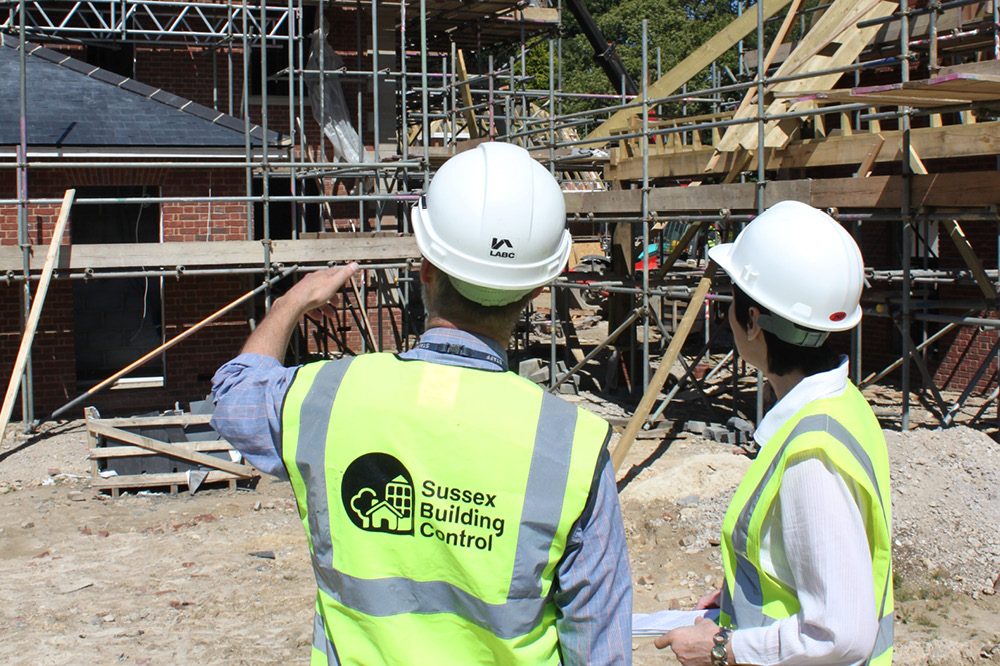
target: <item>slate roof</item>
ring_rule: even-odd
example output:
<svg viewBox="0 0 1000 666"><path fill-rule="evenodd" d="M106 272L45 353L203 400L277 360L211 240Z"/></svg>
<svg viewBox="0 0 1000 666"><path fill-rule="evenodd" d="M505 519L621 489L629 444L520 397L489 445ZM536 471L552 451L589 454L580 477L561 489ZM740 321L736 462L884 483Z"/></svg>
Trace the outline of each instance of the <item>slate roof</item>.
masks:
<svg viewBox="0 0 1000 666"><path fill-rule="evenodd" d="M27 139L29 146L88 147L117 148L129 147L162 148L227 148L242 149L244 145L244 121L132 79L126 78L49 49L28 43L26 60L27 80ZM20 143L19 86L20 72L18 39L0 33L0 145L14 145ZM251 145L260 147L263 134L262 127L251 125ZM281 134L269 130L268 141L273 145L283 138Z"/></svg>

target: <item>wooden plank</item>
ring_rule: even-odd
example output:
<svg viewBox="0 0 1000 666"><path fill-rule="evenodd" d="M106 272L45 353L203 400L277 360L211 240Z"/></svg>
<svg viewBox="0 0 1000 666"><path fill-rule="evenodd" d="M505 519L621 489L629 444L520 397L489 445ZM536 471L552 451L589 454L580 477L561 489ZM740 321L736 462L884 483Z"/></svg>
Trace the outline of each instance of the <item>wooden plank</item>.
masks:
<svg viewBox="0 0 1000 666"><path fill-rule="evenodd" d="M877 32L878 26L859 29L854 26L860 20L885 17L897 8L897 3L875 0L859 3L854 0L835 0L798 44L787 60L778 69L774 77L823 71L853 62ZM747 150L756 150L758 140L758 130L755 124L729 127L716 148L722 152L732 152L739 146ZM829 90L843 75L835 73L779 83L769 88L774 94L808 90ZM767 124L765 147L784 147L791 138L791 128L798 126L799 120L772 121ZM814 102L809 101L789 102L779 96L768 105L765 113L774 114L805 110ZM822 50L837 42L836 51L831 56L821 55Z"/></svg>
<svg viewBox="0 0 1000 666"><path fill-rule="evenodd" d="M990 280L975 251L956 220L944 220L942 225L954 243L963 259L975 278L977 283L987 299L996 299L998 294L994 283Z"/></svg>
<svg viewBox="0 0 1000 666"><path fill-rule="evenodd" d="M147 417L132 417L87 419L91 422L118 428L125 427L145 427L179 425L179 426L208 424L212 417L212 414L187 414L166 415Z"/></svg>
<svg viewBox="0 0 1000 666"><path fill-rule="evenodd" d="M464 58L464 54L462 49L457 49L457 78L462 105L466 109L462 112L466 122L466 127L469 133L470 139L477 139L480 135L475 113L472 108L473 102L470 86L467 82L468 76Z"/></svg>
<svg viewBox="0 0 1000 666"><path fill-rule="evenodd" d="M130 475L122 475L106 478L101 477L95 478L91 481L91 487L97 489L118 489L166 486L187 485L187 474L183 472ZM201 484L238 479L243 479L244 477L225 472L212 470L208 474Z"/></svg>
<svg viewBox="0 0 1000 666"><path fill-rule="evenodd" d="M954 73L944 76L907 82L861 87L837 91L812 91L809 96L829 101L858 102L877 102L883 105L900 105L923 106L951 105L979 101L993 101L1000 100L1000 76L987 74Z"/></svg>
<svg viewBox="0 0 1000 666"><path fill-rule="evenodd" d="M56 267L61 270L151 268L173 269L179 266L191 268L198 266L247 266L262 265L264 256L261 241L212 241L206 242L128 243L119 244L69 245L60 251ZM393 261L419 258L420 254L412 234L394 237L373 237L368 234L341 233L337 238L284 240L277 240L272 243L271 262L288 265L338 263L352 261ZM16 245L0 246L0 271L20 272L22 268L21 251ZM41 267L37 249L31 263L33 270Z"/></svg>
<svg viewBox="0 0 1000 666"><path fill-rule="evenodd" d="M902 133L896 130L877 133L858 133L848 136L831 136L824 139L811 139L791 142L785 149L776 151L770 155L767 164L769 169L791 169L836 166L853 166L863 163L872 150L874 137L883 136L884 144L876 156L876 163L898 162L901 158ZM943 159L1000 154L1000 122L993 121L976 125L953 125L937 128L918 128L911 130L911 142L923 159ZM703 170L712 153L709 148L674 155L652 156L648 159L649 178L682 178L703 176ZM642 179L642 160L629 160L607 170L608 179L614 181L638 180ZM724 173L730 169L739 154L727 153L718 165L716 173Z"/></svg>
<svg viewBox="0 0 1000 666"><path fill-rule="evenodd" d="M782 181L769 181L764 193L764 207L782 200L797 200L819 208L839 207L899 209L902 203L902 176L872 176L868 178L801 179ZM911 206L935 206L965 208L978 208L1000 204L1000 172L993 171L961 172L912 177ZM714 212L724 208L734 211L757 211L756 186L752 183L725 185L703 185L699 187L661 187L653 189L649 194L650 209L659 213ZM573 193L572 197L567 194L567 206L571 214L638 215L641 211L641 190L619 190L606 192Z"/></svg>
<svg viewBox="0 0 1000 666"><path fill-rule="evenodd" d="M792 0L791 4L780 27L771 44L762 64L762 70L765 74L771 65L786 36L798 9L801 0ZM746 109L756 97L757 88L748 88L734 115L741 118L745 116ZM708 172L713 170L722 153L717 150L710 159L704 170Z"/></svg>
<svg viewBox="0 0 1000 666"><path fill-rule="evenodd" d="M701 316L702 305L712 282L716 267L715 262L710 262L703 275L686 309L681 321L648 386L641 400L622 435L611 452L611 461L615 470L620 468L635 439L638 432L648 416L664 384L674 362L679 355L695 320Z"/></svg>
<svg viewBox="0 0 1000 666"><path fill-rule="evenodd" d="M855 174L855 177L870 177L873 166L885 142L884 138L881 134L877 134L873 142L871 147L860 164L859 168Z"/></svg>
<svg viewBox="0 0 1000 666"><path fill-rule="evenodd" d="M673 94L693 77L734 46L757 27L757 6L753 5L745 9L744 13L699 47L662 77L648 87L648 94L651 99L665 97ZM613 131L626 127L629 119L641 113L641 108L619 110L587 136L586 140L609 137ZM792 0L761 0L764 18L770 18L788 4ZM605 144L592 143L594 148Z"/></svg>
<svg viewBox="0 0 1000 666"><path fill-rule="evenodd" d="M861 29L855 27L856 22L867 19L881 18L892 14L898 6L895 2L878 1L865 5L861 5L841 20L832 31L837 37L823 40L824 44L818 44L802 55L803 61L795 66L797 73L815 72L847 65L855 61L862 51L871 41L877 31L877 25ZM784 121L771 121L768 125L765 147L785 147L791 138L790 128L798 128L801 122L795 118ZM814 87L822 89L831 89L843 75L835 73L777 84L774 88L776 92ZM778 113L802 111L816 106L811 102L786 103L776 99L768 109L768 113ZM756 132L751 132L740 142L743 147L751 150L756 147L757 139ZM838 43L836 51L829 57L820 56L820 51L831 43ZM821 34L827 34L827 24L816 25L815 30ZM778 76L785 75L779 70ZM792 58L797 56L793 51ZM797 62L791 59L789 63Z"/></svg>
<svg viewBox="0 0 1000 666"><path fill-rule="evenodd" d="M944 77L954 74L985 74L993 76L1000 76L1000 60L992 59L981 61L941 67L938 73L940 77Z"/></svg>
<svg viewBox="0 0 1000 666"><path fill-rule="evenodd" d="M54 270L55 263L75 196L75 189L70 189L65 192L60 211L52 235L39 283L36 289L28 317L25 324L25 328L0 413L0 442L3 439L21 383L28 357Z"/></svg>
<svg viewBox="0 0 1000 666"><path fill-rule="evenodd" d="M922 175L927 175L929 172L918 154L916 148L911 144L909 150L910 166L912 173Z"/></svg>
<svg viewBox="0 0 1000 666"><path fill-rule="evenodd" d="M777 94L793 102L798 101L859 103L866 103L878 106L896 106L905 105L921 107L958 105L968 102L957 97L951 98L942 97L936 98L925 96L910 95L902 91L884 94L873 93L856 94L850 89L826 91L791 91Z"/></svg>
<svg viewBox="0 0 1000 666"><path fill-rule="evenodd" d="M1000 204L1000 171L966 172L912 176L911 207L930 206L965 208L978 208ZM849 178L814 180L811 187L811 205L821 208L844 207L847 202L853 207L889 208L898 209L902 203L903 180L901 176L874 176L864 179Z"/></svg>
<svg viewBox="0 0 1000 666"><path fill-rule="evenodd" d="M162 454L231 473L244 478L250 477L254 470L250 466L219 459L196 451L190 451L177 446L116 428L105 426L99 423L91 423L87 426L97 434L105 437L151 450Z"/></svg>
<svg viewBox="0 0 1000 666"><path fill-rule="evenodd" d="M152 456L161 455L160 453L136 446L100 446L89 449L88 458L93 460L137 456ZM178 442L171 445L187 450L204 453L210 452L234 450L230 444L222 439L214 441L188 442Z"/></svg>

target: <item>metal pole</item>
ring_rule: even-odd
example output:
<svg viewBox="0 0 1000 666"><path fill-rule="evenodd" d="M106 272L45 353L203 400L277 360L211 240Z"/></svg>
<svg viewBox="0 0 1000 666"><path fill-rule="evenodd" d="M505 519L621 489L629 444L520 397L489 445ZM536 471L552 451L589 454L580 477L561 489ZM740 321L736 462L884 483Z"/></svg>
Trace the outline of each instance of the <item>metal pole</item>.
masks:
<svg viewBox="0 0 1000 666"><path fill-rule="evenodd" d="M253 174L253 157L251 143L249 88L250 64L250 43L248 33L248 11L247 0L242 0L242 82L241 111L244 122L244 143L246 168L245 173L245 188L247 199L246 209L247 219L247 240L254 240L254 234L253 190L252 182ZM252 299L247 301L247 318L252 331L256 325L256 312L255 303Z"/></svg>
<svg viewBox="0 0 1000 666"><path fill-rule="evenodd" d="M650 379L649 314L649 209L649 141L645 139L642 142L642 166L643 170L641 216L643 246L642 287L643 339L642 350L643 358L642 388L644 394L649 384ZM648 60L648 20L643 18L641 27L642 39L642 124L644 137L649 135L649 108L648 87L649 83Z"/></svg>
<svg viewBox="0 0 1000 666"><path fill-rule="evenodd" d="M549 106L548 123L549 131L548 135L549 165L550 172L555 176L554 146L555 142L554 127L554 50L554 42L550 38L549 43ZM550 342L550 357L549 390L552 391L555 387L555 378L557 366L557 337L556 333L558 314L556 291L555 285L551 284L549 288L550 292L550 304L551 310L550 319L551 323ZM566 341L568 346L568 333Z"/></svg>
<svg viewBox="0 0 1000 666"><path fill-rule="evenodd" d="M910 337L911 319L910 299L912 286L910 272L912 235L910 202L912 185L911 143L909 107L904 107L902 119L903 146L902 155L902 170L903 174L901 215L902 219L902 260L903 264L902 307L900 327L903 348L902 352L901 383L902 400L901 413L901 430L905 432L909 427L910 377L910 350L912 346L908 341ZM901 81L905 84L909 79L909 8L904 3L901 7L901 22L900 31L902 62L901 67Z"/></svg>
<svg viewBox="0 0 1000 666"><path fill-rule="evenodd" d="M424 178L424 191L428 187L430 179L429 140L428 103L427 52L426 0L420 0L421 68L422 127Z"/></svg>
<svg viewBox="0 0 1000 666"><path fill-rule="evenodd" d="M270 175L269 154L267 137L268 131L267 51L266 30L266 4L262 3L260 7L260 25L261 33L260 37L261 53L261 98L262 158L261 170L262 190L262 205L264 268L265 274L270 274L271 270L270 252L271 252L269 187ZM268 312L271 306L272 298L269 282L265 290L265 306Z"/></svg>
<svg viewBox="0 0 1000 666"><path fill-rule="evenodd" d="M757 197L757 211L759 215L765 210L764 197L766 183L765 156L765 124L764 117L766 112L764 98L766 72L764 70L764 23L763 2L756 2L757 17L757 100L758 112L757 181L756 185ZM760 423L763 417L764 410L763 399L763 388L764 376L762 371L758 368L757 375L756 408L756 423Z"/></svg>
<svg viewBox="0 0 1000 666"><path fill-rule="evenodd" d="M17 153L18 163L18 242L22 251L22 268L25 278L21 292L20 330L23 334L26 329L32 301L29 280L31 250L27 224L28 178L28 160L26 122L27 116L27 102L26 27L26 13L25 0L19 0L19 65L20 69L19 102L20 142ZM26 423L32 423L34 419L33 392L33 374L32 355L28 349L21 386L22 408L22 420Z"/></svg>

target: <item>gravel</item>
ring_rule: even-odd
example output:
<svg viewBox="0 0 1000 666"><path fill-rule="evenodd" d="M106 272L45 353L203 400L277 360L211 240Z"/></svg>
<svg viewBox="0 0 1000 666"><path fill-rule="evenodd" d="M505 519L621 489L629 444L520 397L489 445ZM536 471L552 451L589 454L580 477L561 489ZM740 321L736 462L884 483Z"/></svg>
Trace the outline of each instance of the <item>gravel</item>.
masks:
<svg viewBox="0 0 1000 666"><path fill-rule="evenodd" d="M964 426L957 426L944 430L915 429L905 433L884 431L890 456L894 538L894 562L897 571L904 574L924 573L952 589L976 596L995 593L1000 572L1000 445L987 435Z"/></svg>

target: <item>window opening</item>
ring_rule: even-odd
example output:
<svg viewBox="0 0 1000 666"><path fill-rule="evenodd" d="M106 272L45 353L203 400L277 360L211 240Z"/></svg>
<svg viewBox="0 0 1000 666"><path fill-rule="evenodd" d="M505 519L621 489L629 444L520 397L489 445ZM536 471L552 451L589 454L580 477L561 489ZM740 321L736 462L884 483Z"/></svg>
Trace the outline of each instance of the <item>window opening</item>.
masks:
<svg viewBox="0 0 1000 666"><path fill-rule="evenodd" d="M93 385L109 377L162 344L164 340L161 277L138 277L77 280L73 282L74 330L77 384L85 386ZM152 195L155 188L132 186L109 186L105 187L79 187L77 203L72 208L70 238L74 245L160 242L160 208L158 203L87 204L86 199L107 198L133 198ZM166 362L162 356L134 370L117 382L114 388L162 386Z"/></svg>

